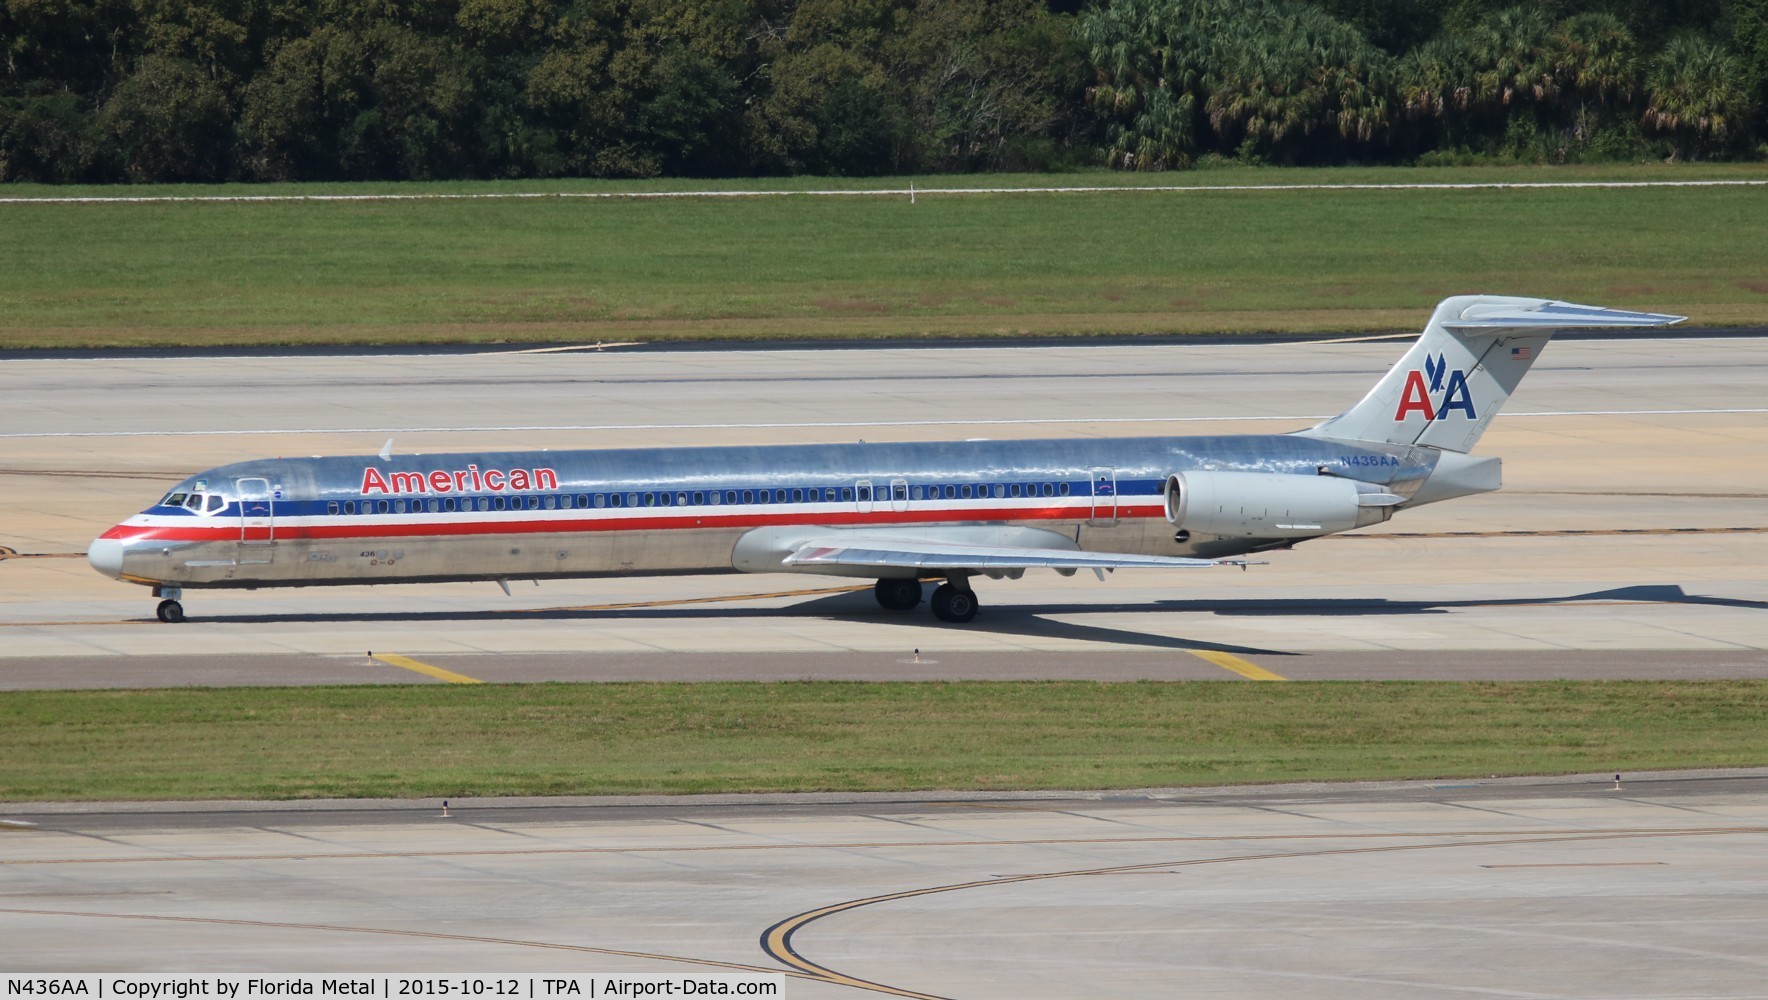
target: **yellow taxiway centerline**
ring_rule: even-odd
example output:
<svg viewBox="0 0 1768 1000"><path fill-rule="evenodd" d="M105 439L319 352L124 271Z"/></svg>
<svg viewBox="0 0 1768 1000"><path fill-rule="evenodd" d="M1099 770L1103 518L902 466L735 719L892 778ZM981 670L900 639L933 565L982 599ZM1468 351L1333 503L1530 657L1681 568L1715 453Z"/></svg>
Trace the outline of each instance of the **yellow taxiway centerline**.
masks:
<svg viewBox="0 0 1768 1000"><path fill-rule="evenodd" d="M463 684L483 684L483 681L450 671L398 654L375 654L370 657L377 661L419 673L450 683Z"/></svg>
<svg viewBox="0 0 1768 1000"><path fill-rule="evenodd" d="M1215 665L1251 680L1264 681L1283 681L1287 679L1235 655L1221 651L1198 649L1187 649L1185 651Z"/></svg>

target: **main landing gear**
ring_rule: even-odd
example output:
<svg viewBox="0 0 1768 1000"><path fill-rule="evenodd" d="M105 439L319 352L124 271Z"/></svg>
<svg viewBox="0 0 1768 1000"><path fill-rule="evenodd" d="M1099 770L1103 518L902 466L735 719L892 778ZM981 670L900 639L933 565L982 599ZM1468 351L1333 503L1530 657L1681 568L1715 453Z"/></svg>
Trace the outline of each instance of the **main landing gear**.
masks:
<svg viewBox="0 0 1768 1000"><path fill-rule="evenodd" d="M920 605L922 598L922 585L920 579L882 578L877 581L874 587L875 598L884 609L894 611L909 611Z"/></svg>
<svg viewBox="0 0 1768 1000"><path fill-rule="evenodd" d="M948 581L936 588L931 599L931 607L935 616L945 622L957 624L968 623L976 617L979 609L979 604L973 591L966 585L961 588Z"/></svg>
<svg viewBox="0 0 1768 1000"><path fill-rule="evenodd" d="M165 598L157 606L156 615L160 621L168 623L178 623L185 621L185 614L180 599L182 595L180 588L172 587L160 587L156 586L153 591L153 596Z"/></svg>
<svg viewBox="0 0 1768 1000"><path fill-rule="evenodd" d="M936 617L948 623L961 624L973 621L979 609L979 602L969 586L967 577L953 575L935 589L931 597L931 609ZM879 604L888 611L911 611L922 601L922 582L918 579L884 578L878 580L874 588L874 594Z"/></svg>

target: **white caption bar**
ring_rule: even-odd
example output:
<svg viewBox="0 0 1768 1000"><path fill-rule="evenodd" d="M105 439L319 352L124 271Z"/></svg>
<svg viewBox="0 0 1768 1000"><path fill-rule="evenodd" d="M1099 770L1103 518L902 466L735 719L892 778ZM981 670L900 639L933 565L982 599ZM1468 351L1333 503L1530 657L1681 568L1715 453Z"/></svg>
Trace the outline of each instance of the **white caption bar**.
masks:
<svg viewBox="0 0 1768 1000"><path fill-rule="evenodd" d="M81 974L6 974L3 978L5 1000L48 1000L52 998L88 998L92 1000L264 1000L295 997L362 997L395 1000L442 998L483 998L487 1000L581 1000L587 998L706 997L782 997L785 974L758 972L702 973L556 974L550 975L516 974Z"/></svg>

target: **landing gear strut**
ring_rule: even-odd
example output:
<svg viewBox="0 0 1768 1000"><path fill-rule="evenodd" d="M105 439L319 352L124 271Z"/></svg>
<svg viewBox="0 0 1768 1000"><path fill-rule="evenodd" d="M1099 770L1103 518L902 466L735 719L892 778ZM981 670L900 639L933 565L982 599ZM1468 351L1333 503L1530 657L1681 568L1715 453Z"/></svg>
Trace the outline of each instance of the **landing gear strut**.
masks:
<svg viewBox="0 0 1768 1000"><path fill-rule="evenodd" d="M975 593L968 588L967 584L960 586L948 581L934 590L931 600L931 607L935 616L945 622L957 624L967 623L974 619L979 609L979 605Z"/></svg>
<svg viewBox="0 0 1768 1000"><path fill-rule="evenodd" d="M920 579L882 578L876 582L874 589L875 598L884 609L894 611L911 611L920 604L922 599L922 587Z"/></svg>

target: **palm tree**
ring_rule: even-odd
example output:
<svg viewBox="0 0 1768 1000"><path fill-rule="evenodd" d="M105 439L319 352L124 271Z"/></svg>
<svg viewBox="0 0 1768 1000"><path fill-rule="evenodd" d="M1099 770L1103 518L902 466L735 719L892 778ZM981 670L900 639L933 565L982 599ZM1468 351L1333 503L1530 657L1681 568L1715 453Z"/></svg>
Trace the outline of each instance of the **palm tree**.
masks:
<svg viewBox="0 0 1768 1000"><path fill-rule="evenodd" d="M1431 117L1446 121L1453 113L1465 112L1472 102L1475 84L1472 57L1465 42L1459 37L1445 33L1407 52L1397 67L1397 92L1403 108L1412 117Z"/></svg>
<svg viewBox="0 0 1768 1000"><path fill-rule="evenodd" d="M1584 13L1566 19L1558 28L1554 70L1564 92L1576 96L1578 105L1607 106L1610 102L1630 100L1638 84L1638 71L1635 42L1631 33L1620 19L1608 13Z"/></svg>
<svg viewBox="0 0 1768 1000"><path fill-rule="evenodd" d="M1686 33L1673 37L1651 67L1646 80L1649 102L1642 118L1646 126L1672 134L1676 138L1679 155L1691 159L1718 153L1746 127L1753 107L1740 62L1724 45L1701 35Z"/></svg>
<svg viewBox="0 0 1768 1000"><path fill-rule="evenodd" d="M1538 8L1517 6L1495 12L1479 22L1470 34L1469 49L1475 67L1476 99L1506 108L1528 103L1550 100L1558 90L1554 70L1554 51L1551 24Z"/></svg>

